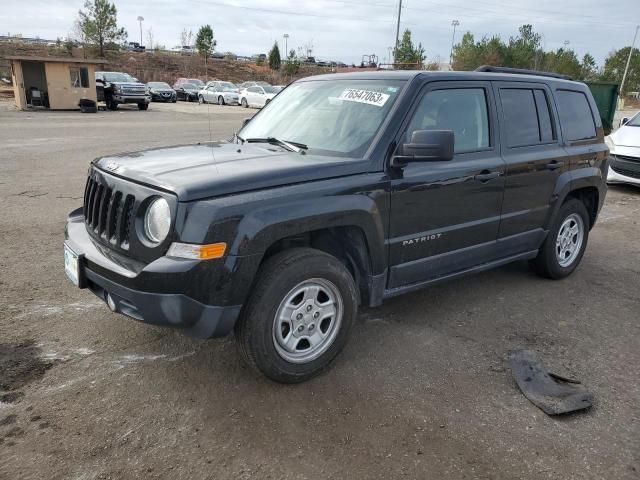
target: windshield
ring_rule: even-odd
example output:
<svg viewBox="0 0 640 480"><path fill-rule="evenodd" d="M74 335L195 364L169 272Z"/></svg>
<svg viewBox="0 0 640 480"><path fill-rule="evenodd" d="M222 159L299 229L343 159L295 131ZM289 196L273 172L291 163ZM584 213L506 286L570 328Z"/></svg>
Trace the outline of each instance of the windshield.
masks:
<svg viewBox="0 0 640 480"><path fill-rule="evenodd" d="M237 88L238 87L234 84L230 82L220 82L219 85L223 90L223 91L236 90Z"/></svg>
<svg viewBox="0 0 640 480"><path fill-rule="evenodd" d="M198 86L203 86L204 84L205 83L198 79L189 79L189 83Z"/></svg>
<svg viewBox="0 0 640 480"><path fill-rule="evenodd" d="M278 95L238 133L242 139L271 138L308 145L309 152L325 155L358 158L363 156L397 98L404 83L403 81L365 80L343 80L339 81L309 81L292 84Z"/></svg>
<svg viewBox="0 0 640 480"><path fill-rule="evenodd" d="M273 94L277 93L281 90L277 88L270 86L266 86L262 87L266 93L271 94L269 93Z"/></svg>
<svg viewBox="0 0 640 480"><path fill-rule="evenodd" d="M152 88L163 88L168 89L172 88L166 83L162 82L149 82L147 85Z"/></svg>
<svg viewBox="0 0 640 480"><path fill-rule="evenodd" d="M134 82L134 79L132 77L125 73L107 72L108 73L104 73L104 77L105 81L110 82Z"/></svg>
<svg viewBox="0 0 640 480"><path fill-rule="evenodd" d="M640 114L637 114L629 120L625 125L625 126L640 127Z"/></svg>
<svg viewBox="0 0 640 480"><path fill-rule="evenodd" d="M198 86L191 83L186 83L182 85L183 89L188 90L196 90L200 88Z"/></svg>

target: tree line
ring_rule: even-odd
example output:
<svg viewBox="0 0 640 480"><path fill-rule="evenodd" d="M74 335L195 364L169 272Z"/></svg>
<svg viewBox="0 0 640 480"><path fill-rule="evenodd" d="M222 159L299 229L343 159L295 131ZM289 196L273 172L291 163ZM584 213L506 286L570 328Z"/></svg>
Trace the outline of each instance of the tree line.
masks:
<svg viewBox="0 0 640 480"><path fill-rule="evenodd" d="M611 52L607 57L603 66L599 69L592 54L586 53L580 59L573 49L565 47L547 51L542 46L542 35L535 32L532 26L527 24L520 27L516 36L510 36L507 42L498 36L484 37L477 40L471 32L466 32L459 43L454 46L452 54L452 70L473 70L482 65L500 66L545 71L567 75L576 80L589 81L608 81L620 84L631 47L625 47ZM640 53L636 47L633 53L624 92L637 91L640 87Z"/></svg>
<svg viewBox="0 0 640 480"><path fill-rule="evenodd" d="M499 66L551 72L566 75L576 80L589 81L603 81L621 83L631 46L612 51L608 56L603 66L599 68L592 54L586 53L580 59L575 51L567 46L548 51L543 48L541 34L535 32L532 25L527 24L520 27L516 36L512 36L505 42L499 35L481 37L478 41L471 32L466 32L459 43L453 47L451 66L452 70L471 71L483 65ZM416 44L412 41L410 29L406 29L394 52L394 69L415 69L438 70L438 62L425 63L426 57L425 50L421 43ZM636 47L632 55L627 79L623 94L640 90L640 51Z"/></svg>

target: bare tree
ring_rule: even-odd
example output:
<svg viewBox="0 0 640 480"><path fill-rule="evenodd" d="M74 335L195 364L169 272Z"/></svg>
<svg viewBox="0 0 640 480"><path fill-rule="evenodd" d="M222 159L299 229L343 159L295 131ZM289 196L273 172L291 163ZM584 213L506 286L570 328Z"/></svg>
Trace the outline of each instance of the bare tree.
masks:
<svg viewBox="0 0 640 480"><path fill-rule="evenodd" d="M154 34L151 26L146 32L148 49L151 50L155 50L156 46L154 42Z"/></svg>
<svg viewBox="0 0 640 480"><path fill-rule="evenodd" d="M306 43L305 44L303 48L307 57L313 56L314 46L313 40L311 40Z"/></svg>
<svg viewBox="0 0 640 480"><path fill-rule="evenodd" d="M193 33L192 31L185 28L180 34L180 45L183 46L190 46L192 45Z"/></svg>

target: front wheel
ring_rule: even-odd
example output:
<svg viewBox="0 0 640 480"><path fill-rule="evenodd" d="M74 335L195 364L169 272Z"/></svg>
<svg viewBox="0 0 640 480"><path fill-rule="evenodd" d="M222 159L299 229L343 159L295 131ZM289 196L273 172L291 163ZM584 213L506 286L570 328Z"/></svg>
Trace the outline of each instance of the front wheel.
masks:
<svg viewBox="0 0 640 480"><path fill-rule="evenodd" d="M220 106L224 106L225 104L224 98L221 96L219 96L218 99L218 103Z"/></svg>
<svg viewBox="0 0 640 480"><path fill-rule="evenodd" d="M237 339L241 353L247 362L272 380L284 383L297 383L310 379L326 368L342 349L346 343L357 314L357 292L354 279L344 265L334 257L318 250L307 248L296 248L279 253L267 260L261 269L250 299L235 327Z"/></svg>
<svg viewBox="0 0 640 480"><path fill-rule="evenodd" d="M139 103L138 106L139 110L143 110L144 111L148 110L149 104L145 103Z"/></svg>
<svg viewBox="0 0 640 480"><path fill-rule="evenodd" d="M247 98L242 98L241 103L242 107L247 108L248 108L248 103L246 99Z"/></svg>
<svg viewBox="0 0 640 480"><path fill-rule="evenodd" d="M539 275L553 279L563 278L571 274L579 264L586 248L589 232L589 216L584 203L577 199L573 198L563 204L555 217L550 230L536 258L530 262L532 269Z"/></svg>
<svg viewBox="0 0 640 480"><path fill-rule="evenodd" d="M201 104L205 103L204 97L201 95L199 95L198 98L199 104Z"/></svg>

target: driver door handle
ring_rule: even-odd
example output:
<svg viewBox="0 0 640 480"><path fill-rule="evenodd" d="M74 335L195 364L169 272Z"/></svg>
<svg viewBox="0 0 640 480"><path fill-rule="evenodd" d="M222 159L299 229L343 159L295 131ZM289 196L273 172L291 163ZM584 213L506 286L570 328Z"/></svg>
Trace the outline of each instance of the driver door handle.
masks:
<svg viewBox="0 0 640 480"><path fill-rule="evenodd" d="M564 164L564 162L553 161L547 164L546 165L546 169L551 170L555 170L562 167Z"/></svg>
<svg viewBox="0 0 640 480"><path fill-rule="evenodd" d="M474 176L474 180L482 182L487 182L493 179L500 177L503 173L495 171L493 172L487 170L483 170L481 173Z"/></svg>

